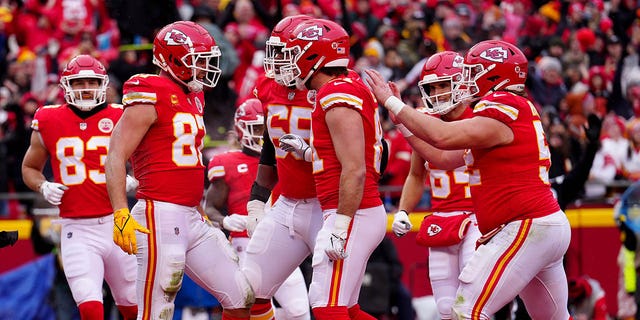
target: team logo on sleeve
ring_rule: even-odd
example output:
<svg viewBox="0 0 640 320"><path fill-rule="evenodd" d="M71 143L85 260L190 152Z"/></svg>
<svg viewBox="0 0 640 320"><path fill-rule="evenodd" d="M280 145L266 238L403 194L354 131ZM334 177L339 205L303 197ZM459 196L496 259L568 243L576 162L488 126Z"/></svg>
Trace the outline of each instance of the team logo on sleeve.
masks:
<svg viewBox="0 0 640 320"><path fill-rule="evenodd" d="M480 55L480 57L490 61L503 63L508 57L508 53L506 49L501 47L493 47L483 51Z"/></svg>
<svg viewBox="0 0 640 320"><path fill-rule="evenodd" d="M110 119L108 118L104 118L100 120L98 124L98 128L101 132L105 133L109 133L113 130L114 126L114 122Z"/></svg>

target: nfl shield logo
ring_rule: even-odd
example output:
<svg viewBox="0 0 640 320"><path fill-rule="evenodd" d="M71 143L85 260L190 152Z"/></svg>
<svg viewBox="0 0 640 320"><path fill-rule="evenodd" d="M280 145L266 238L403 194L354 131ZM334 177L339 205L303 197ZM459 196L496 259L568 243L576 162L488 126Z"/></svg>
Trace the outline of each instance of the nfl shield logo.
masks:
<svg viewBox="0 0 640 320"><path fill-rule="evenodd" d="M80 123L80 126L79 126L81 130L84 130L82 131L86 130L87 126L88 125L84 122Z"/></svg>

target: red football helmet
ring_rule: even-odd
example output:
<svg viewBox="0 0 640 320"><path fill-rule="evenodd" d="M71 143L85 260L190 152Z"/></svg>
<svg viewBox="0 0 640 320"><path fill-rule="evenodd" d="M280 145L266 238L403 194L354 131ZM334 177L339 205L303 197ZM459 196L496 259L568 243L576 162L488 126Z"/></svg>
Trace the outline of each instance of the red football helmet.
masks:
<svg viewBox="0 0 640 320"><path fill-rule="evenodd" d="M153 45L153 63L169 74L177 81L187 87L192 91L201 91L203 86L214 87L217 83L221 74L219 63L221 52L214 39L202 26L190 21L177 21L166 26L157 33Z"/></svg>
<svg viewBox="0 0 640 320"><path fill-rule="evenodd" d="M306 20L312 19L312 17L305 15L294 15L283 18L273 29L270 37L266 42L266 53L263 64L264 64L265 74L267 78L275 78L275 74L280 72L279 68L284 65L288 64L292 61L292 57L286 55L283 51L286 39L290 38L292 31L302 22ZM278 77L275 81L284 86L284 84L280 82Z"/></svg>
<svg viewBox="0 0 640 320"><path fill-rule="evenodd" d="M238 107L235 113L234 120L236 133L241 145L257 152L261 152L264 128L264 115L261 100L254 98L245 101Z"/></svg>
<svg viewBox="0 0 640 320"><path fill-rule="evenodd" d="M472 97L477 98L484 96L495 91L502 90L511 91L519 93L524 91L528 68L528 61L525 55L516 46L504 41L498 40L486 40L479 43L470 48L465 57L462 69L462 80L459 84L458 88L462 98Z"/></svg>
<svg viewBox="0 0 640 320"><path fill-rule="evenodd" d="M88 111L105 102L106 98L106 91L109 81L105 67L96 59L89 55L79 55L68 62L61 75L60 84L64 91L64 97L67 103L75 106L82 111ZM97 88L84 88L86 87L72 88L72 82L77 79L96 79L100 82Z"/></svg>
<svg viewBox="0 0 640 320"><path fill-rule="evenodd" d="M350 47L349 36L341 26L334 22L323 19L310 19L301 22L292 32L290 36L287 40L283 52L293 58L291 63L280 68L280 74L282 82L287 86L295 86L302 90L305 86L305 84L316 71L324 67L347 67L349 62L349 53Z"/></svg>
<svg viewBox="0 0 640 320"><path fill-rule="evenodd" d="M460 103L458 96L453 94L454 84L461 80L462 65L464 61L463 57L458 53L451 51L444 51L433 55L425 62L421 74L421 79L418 84L422 97L426 112L430 114L444 114L450 111Z"/></svg>

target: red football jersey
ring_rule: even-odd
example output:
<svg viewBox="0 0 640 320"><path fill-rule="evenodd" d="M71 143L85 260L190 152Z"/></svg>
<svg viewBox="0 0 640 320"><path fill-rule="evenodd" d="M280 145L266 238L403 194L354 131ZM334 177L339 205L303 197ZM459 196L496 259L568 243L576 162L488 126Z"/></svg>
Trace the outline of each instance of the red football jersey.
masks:
<svg viewBox="0 0 640 320"><path fill-rule="evenodd" d="M467 211L474 212L469 183L469 175L466 166L462 166L453 170L441 170L428 163L429 176L431 193L431 211L436 212ZM466 108L463 114L456 120L460 120L472 117L473 115L471 108Z"/></svg>
<svg viewBox="0 0 640 320"><path fill-rule="evenodd" d="M246 207L250 194L252 185L255 180L259 161L259 157L248 155L238 150L236 151L230 151L213 156L208 165L208 179L212 182L222 180L228 185L229 189L227 204L228 214L234 214L247 215L247 211ZM246 231L241 232L230 232L231 237L248 237Z"/></svg>
<svg viewBox="0 0 640 320"><path fill-rule="evenodd" d="M514 140L510 144L492 148L480 149L473 149L465 155L465 159L469 168L471 191L480 231L484 234L504 223L521 219L541 217L559 211L559 206L552 194L548 176L550 164L550 153L538 112L530 101L517 95L505 92L498 92L485 97L474 106L474 116L481 116L493 118L502 122L510 127L514 135Z"/></svg>
<svg viewBox="0 0 640 320"><path fill-rule="evenodd" d="M291 133L301 136L308 144L310 140L311 124L312 99L308 90L303 91L287 88L278 84L273 80L262 75L257 81L254 95L262 102L266 118L267 129L271 140L275 147L278 182L281 194L287 197L297 199L316 198L315 183L313 177L311 163L292 153L285 152L279 148L279 139L282 135Z"/></svg>
<svg viewBox="0 0 640 320"><path fill-rule="evenodd" d="M337 208L339 195L339 187L341 171L341 166L334 149L331 136L325 121L326 111L336 107L346 107L358 111L362 117L365 140L365 151L366 173L363 196L359 209L363 209L381 205L378 182L380 177L380 166L383 148L381 141L383 135L376 101L370 90L361 80L348 77L339 77L326 84L317 91L316 104L312 114L312 124L313 136L312 143L314 151L313 163L314 175L319 200L323 210Z"/></svg>
<svg viewBox="0 0 640 320"><path fill-rule="evenodd" d="M204 167L201 153L205 131L203 116L204 98L203 93L185 93L181 87L168 78L156 75L140 74L132 77L125 82L123 89L123 101L125 109L139 104L154 105L158 117L156 121L149 129L132 155L130 160L136 177L139 181L136 197L168 202L188 206L198 206L202 198L204 185Z"/></svg>
<svg viewBox="0 0 640 320"><path fill-rule="evenodd" d="M59 206L61 218L82 218L103 216L113 212L106 188L106 181L104 165L112 130L121 116L123 111L122 106L113 104L85 119L78 117L67 104L40 107L36 112L31 127L41 135L43 142L49 153L55 181L70 187L65 193Z"/></svg>

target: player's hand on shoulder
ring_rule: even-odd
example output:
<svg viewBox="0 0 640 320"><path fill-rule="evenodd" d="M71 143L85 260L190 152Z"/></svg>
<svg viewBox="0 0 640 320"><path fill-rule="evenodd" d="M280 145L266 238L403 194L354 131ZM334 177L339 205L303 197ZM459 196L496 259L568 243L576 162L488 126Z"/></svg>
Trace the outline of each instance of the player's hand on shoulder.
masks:
<svg viewBox="0 0 640 320"><path fill-rule="evenodd" d="M57 183L53 182L45 181L40 185L39 191L48 202L54 205L61 205L61 200L63 196L65 191L68 190L68 187L62 184Z"/></svg>

